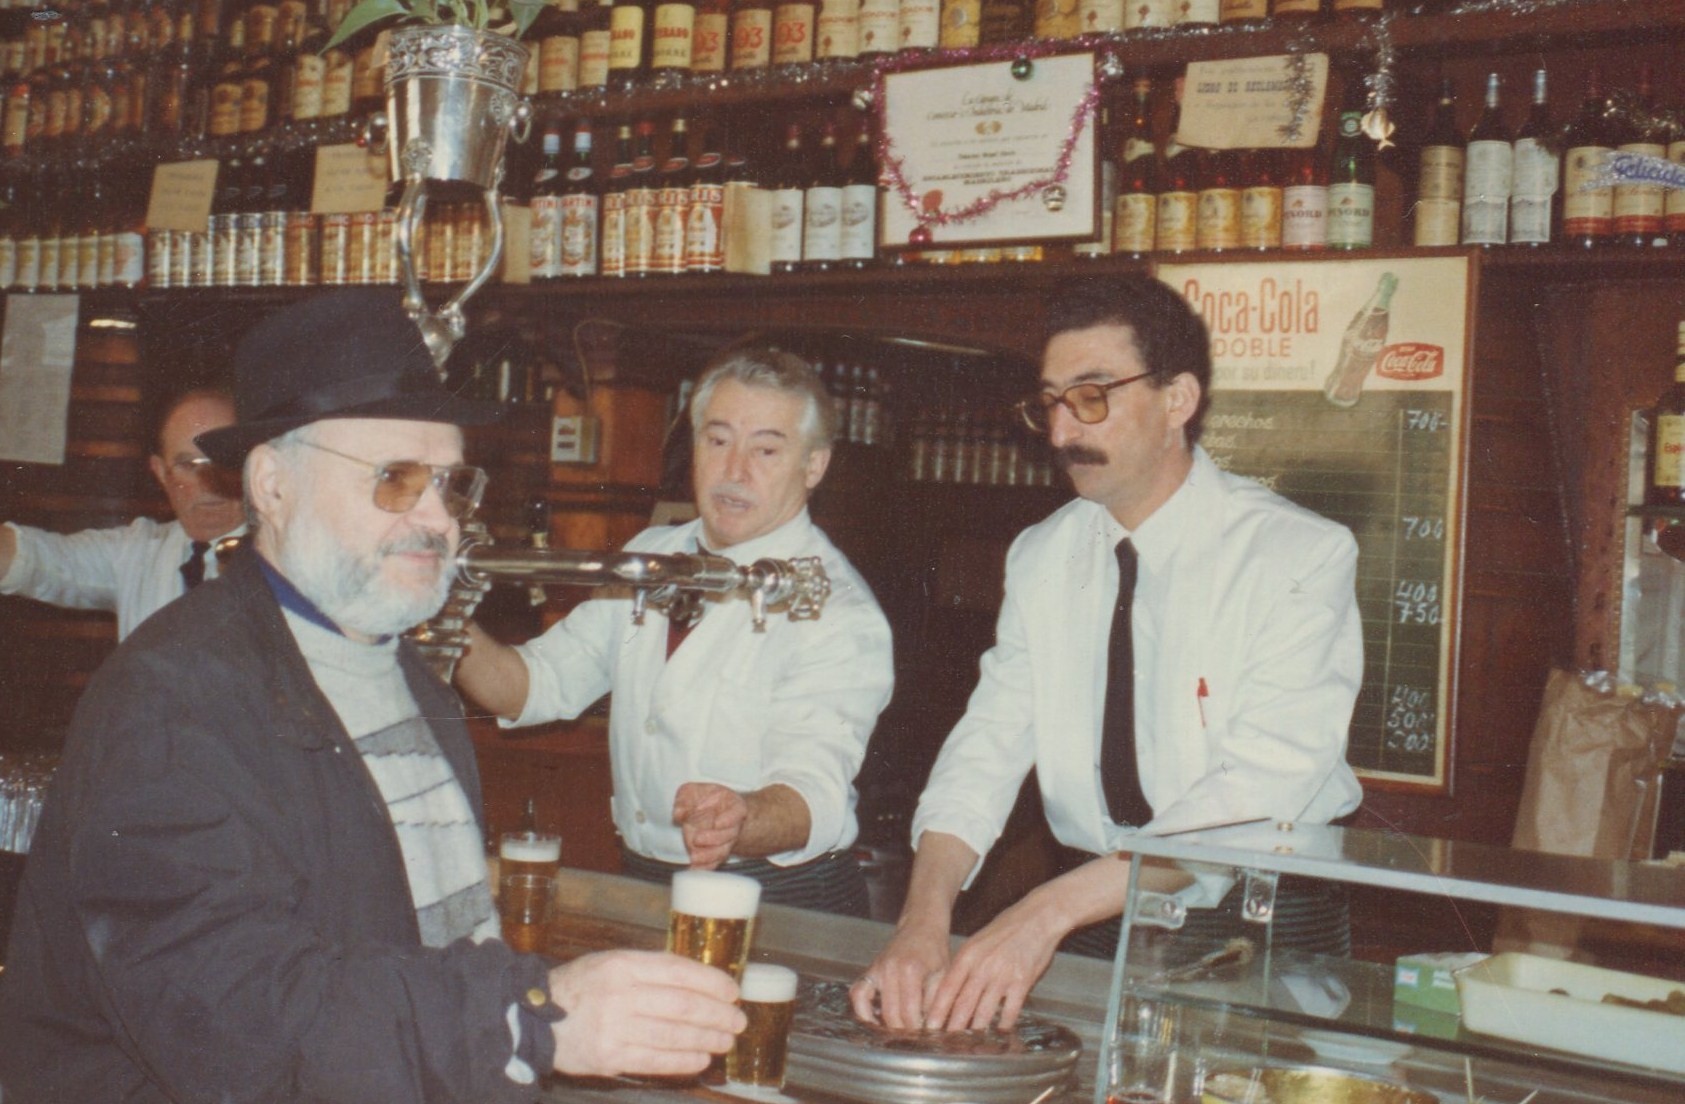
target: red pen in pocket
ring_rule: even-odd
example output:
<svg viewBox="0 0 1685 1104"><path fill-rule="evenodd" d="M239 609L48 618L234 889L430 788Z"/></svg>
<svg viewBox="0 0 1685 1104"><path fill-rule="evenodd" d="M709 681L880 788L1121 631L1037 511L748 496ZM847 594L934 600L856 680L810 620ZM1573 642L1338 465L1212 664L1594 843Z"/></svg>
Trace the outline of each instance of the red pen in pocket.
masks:
<svg viewBox="0 0 1685 1104"><path fill-rule="evenodd" d="M1205 679L1201 676L1198 680L1196 695L1196 705L1198 706L1202 728L1206 727L1206 720L1204 712L1204 700L1209 697L1209 691Z"/></svg>

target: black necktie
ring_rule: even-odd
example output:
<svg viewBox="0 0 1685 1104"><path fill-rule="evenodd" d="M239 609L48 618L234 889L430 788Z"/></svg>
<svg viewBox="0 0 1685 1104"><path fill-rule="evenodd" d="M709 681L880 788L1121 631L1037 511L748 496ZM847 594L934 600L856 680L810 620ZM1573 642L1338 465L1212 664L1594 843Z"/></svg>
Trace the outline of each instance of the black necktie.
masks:
<svg viewBox="0 0 1685 1104"><path fill-rule="evenodd" d="M1110 817L1118 824L1139 826L1151 819L1152 812L1140 785L1135 742L1134 672L1132 629L1132 607L1137 575L1137 553L1127 537L1115 547L1119 569L1119 591L1111 631L1101 750L1101 779Z"/></svg>
<svg viewBox="0 0 1685 1104"><path fill-rule="evenodd" d="M186 589L190 590L204 581L206 569L205 557L211 547L208 541L192 541L190 558L181 565L179 569Z"/></svg>

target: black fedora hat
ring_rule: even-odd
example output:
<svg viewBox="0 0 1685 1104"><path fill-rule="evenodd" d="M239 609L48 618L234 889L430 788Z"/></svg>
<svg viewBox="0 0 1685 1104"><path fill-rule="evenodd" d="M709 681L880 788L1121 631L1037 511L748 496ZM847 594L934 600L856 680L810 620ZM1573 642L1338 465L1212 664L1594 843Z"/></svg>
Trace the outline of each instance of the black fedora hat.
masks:
<svg viewBox="0 0 1685 1104"><path fill-rule="evenodd" d="M464 426L490 423L502 413L496 405L461 398L443 385L419 329L402 308L400 294L392 288L354 288L317 295L282 308L257 323L241 340L234 355L236 424L201 434L195 442L213 462L237 469L253 447L305 425L329 418L373 418L438 422Z"/></svg>

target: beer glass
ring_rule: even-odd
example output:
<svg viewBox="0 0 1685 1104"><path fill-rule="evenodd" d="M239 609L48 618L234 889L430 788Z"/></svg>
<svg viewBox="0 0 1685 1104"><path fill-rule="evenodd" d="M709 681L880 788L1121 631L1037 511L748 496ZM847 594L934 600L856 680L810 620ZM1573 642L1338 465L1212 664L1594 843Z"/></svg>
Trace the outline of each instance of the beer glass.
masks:
<svg viewBox="0 0 1685 1104"><path fill-rule="evenodd" d="M757 963L746 966L741 981L741 1006L747 1018L747 1027L736 1039L726 1058L726 1075L729 1082L782 1090L785 1082L788 1041L797 990L797 973L787 967Z"/></svg>
<svg viewBox="0 0 1685 1104"><path fill-rule="evenodd" d="M558 835L527 831L505 834L500 843L498 903L504 939L514 950L535 954L543 950L554 895L556 874L559 864L561 841Z"/></svg>
<svg viewBox="0 0 1685 1104"><path fill-rule="evenodd" d="M758 882L748 877L715 871L685 870L673 875L667 948L670 952L725 970L735 981L740 979L747 960L761 888Z"/></svg>

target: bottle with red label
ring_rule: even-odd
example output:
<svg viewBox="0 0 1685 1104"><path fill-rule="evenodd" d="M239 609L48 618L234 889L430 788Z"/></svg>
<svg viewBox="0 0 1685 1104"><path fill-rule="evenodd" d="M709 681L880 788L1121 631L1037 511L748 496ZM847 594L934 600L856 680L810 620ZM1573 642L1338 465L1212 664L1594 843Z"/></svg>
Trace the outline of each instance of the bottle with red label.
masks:
<svg viewBox="0 0 1685 1104"><path fill-rule="evenodd" d="M1562 139L1564 151L1562 189L1562 239L1568 245L1591 248L1609 244L1614 238L1613 186L1603 177L1612 148L1611 129L1606 120L1607 102L1604 96L1599 71L1594 68L1588 71L1582 108Z"/></svg>
<svg viewBox="0 0 1685 1104"><path fill-rule="evenodd" d="M589 121L580 120L575 129L573 159L565 174L565 183L561 195L561 273L563 277L574 278L596 275L598 270L598 248L600 196L592 161L593 136Z"/></svg>
<svg viewBox="0 0 1685 1104"><path fill-rule="evenodd" d="M764 69L770 66L772 59L774 24L774 12L771 0L736 0L732 18L732 34L730 67L734 70Z"/></svg>
<svg viewBox="0 0 1685 1104"><path fill-rule="evenodd" d="M692 35L690 70L696 73L723 72L727 67L730 42L730 0L698 0L695 9L695 19Z"/></svg>
<svg viewBox="0 0 1685 1104"><path fill-rule="evenodd" d="M546 124L541 141L541 161L534 176L529 207L531 215L529 243L529 277L534 282L556 280L562 277L562 195L565 185L565 167L561 150L563 129L560 119L553 119Z"/></svg>
<svg viewBox="0 0 1685 1104"><path fill-rule="evenodd" d="M1157 151L1151 132L1152 105L1150 79L1142 76L1133 82L1134 106L1120 135L1118 156L1119 180L1113 222L1113 253L1141 259L1154 251L1156 239L1157 205Z"/></svg>
<svg viewBox="0 0 1685 1104"><path fill-rule="evenodd" d="M661 168L657 191L655 217L655 233L651 266L652 275L678 275L686 272L686 226L689 214L692 172L688 146L689 140L686 118L678 116L673 121L668 144L669 153Z"/></svg>
<svg viewBox="0 0 1685 1104"><path fill-rule="evenodd" d="M772 63L776 66L802 65L813 61L816 22L818 9L814 0L778 0L774 12Z"/></svg>
<svg viewBox="0 0 1685 1104"><path fill-rule="evenodd" d="M1646 181L1623 181L1615 184L1612 197L1613 224L1616 244L1638 248L1648 248L1668 245L1665 229L1665 189L1659 184ZM1620 129L1616 147L1619 152L1665 160L1667 155L1668 137L1666 125L1656 118L1653 69L1648 63L1639 70L1635 117Z"/></svg>
<svg viewBox="0 0 1685 1104"><path fill-rule="evenodd" d="M1184 78L1178 77L1175 84L1176 108L1171 130L1162 152L1162 164L1156 210L1156 249L1161 252L1181 253L1197 248L1197 213L1199 193L1195 176L1199 152L1181 144L1177 134L1180 118Z"/></svg>
<svg viewBox="0 0 1685 1104"><path fill-rule="evenodd" d="M721 271L724 265L724 246L723 225L726 164L719 137L721 128L715 126L706 130L692 169L688 209L685 222L685 245L684 268L687 273L709 273Z"/></svg>
<svg viewBox="0 0 1685 1104"><path fill-rule="evenodd" d="M649 120L641 120L635 126L636 138L630 172L624 191L624 264L626 277L643 277L653 272L656 232L656 213L659 189L658 165L654 151L655 124Z"/></svg>
<svg viewBox="0 0 1685 1104"><path fill-rule="evenodd" d="M578 82L578 89L601 89L607 86L609 60L612 49L612 13L615 0L587 0L588 8L581 25Z"/></svg>
<svg viewBox="0 0 1685 1104"><path fill-rule="evenodd" d="M626 193L632 178L632 126L621 123L617 133L617 150L609 179L604 188L601 207L600 264L601 275L609 277L625 277L625 215Z"/></svg>

